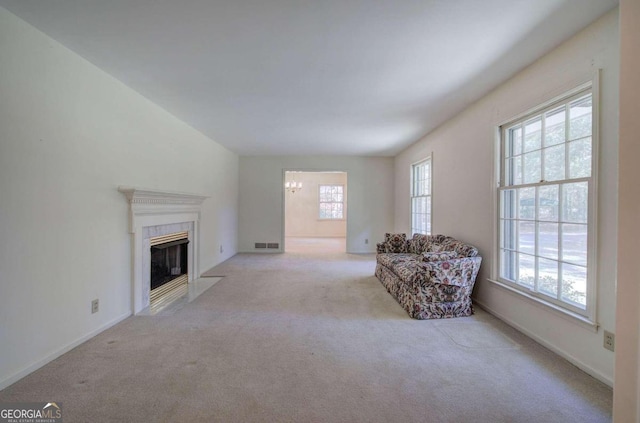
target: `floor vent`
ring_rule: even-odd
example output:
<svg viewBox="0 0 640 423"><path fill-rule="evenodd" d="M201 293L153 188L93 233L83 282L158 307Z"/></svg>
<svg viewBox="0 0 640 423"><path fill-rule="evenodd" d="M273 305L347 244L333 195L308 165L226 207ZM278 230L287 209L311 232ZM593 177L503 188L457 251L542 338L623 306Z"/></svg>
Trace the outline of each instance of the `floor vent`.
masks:
<svg viewBox="0 0 640 423"><path fill-rule="evenodd" d="M265 243L255 243L255 248L258 249L263 249L267 248L267 244Z"/></svg>

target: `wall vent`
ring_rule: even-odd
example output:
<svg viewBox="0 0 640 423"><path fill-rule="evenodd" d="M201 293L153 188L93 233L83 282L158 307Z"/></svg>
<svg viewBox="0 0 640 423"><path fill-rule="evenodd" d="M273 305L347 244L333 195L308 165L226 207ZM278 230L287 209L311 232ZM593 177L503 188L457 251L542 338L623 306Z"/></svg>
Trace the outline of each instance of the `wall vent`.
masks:
<svg viewBox="0 0 640 423"><path fill-rule="evenodd" d="M265 243L255 243L255 248L258 249L263 249L267 248L267 244Z"/></svg>
<svg viewBox="0 0 640 423"><path fill-rule="evenodd" d="M272 249L279 249L279 243L268 243L267 246L267 248Z"/></svg>

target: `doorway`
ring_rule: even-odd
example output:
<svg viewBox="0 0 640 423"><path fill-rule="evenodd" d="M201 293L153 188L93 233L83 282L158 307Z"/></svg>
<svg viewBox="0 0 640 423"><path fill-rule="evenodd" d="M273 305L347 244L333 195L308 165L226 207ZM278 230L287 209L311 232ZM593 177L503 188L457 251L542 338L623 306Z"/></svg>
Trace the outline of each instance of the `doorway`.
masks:
<svg viewBox="0 0 640 423"><path fill-rule="evenodd" d="M347 173L342 171L284 171L284 204L285 252L290 253L346 253L347 215Z"/></svg>

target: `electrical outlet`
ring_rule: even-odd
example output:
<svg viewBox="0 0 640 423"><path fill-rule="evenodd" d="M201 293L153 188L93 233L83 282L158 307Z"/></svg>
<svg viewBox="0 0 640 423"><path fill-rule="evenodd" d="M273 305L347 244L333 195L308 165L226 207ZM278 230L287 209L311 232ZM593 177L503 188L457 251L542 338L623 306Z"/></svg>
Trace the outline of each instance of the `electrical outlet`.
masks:
<svg viewBox="0 0 640 423"><path fill-rule="evenodd" d="M605 329L604 334L604 341L603 345L605 349L612 351L616 350L615 349L615 334L607 331Z"/></svg>
<svg viewBox="0 0 640 423"><path fill-rule="evenodd" d="M91 313L94 314L98 312L99 310L99 299L96 299L91 302Z"/></svg>
<svg viewBox="0 0 640 423"><path fill-rule="evenodd" d="M369 240L367 239L365 239L365 244L368 244L369 242Z"/></svg>
<svg viewBox="0 0 640 423"><path fill-rule="evenodd" d="M220 245L220 253L224 253L224 250L222 245Z"/></svg>

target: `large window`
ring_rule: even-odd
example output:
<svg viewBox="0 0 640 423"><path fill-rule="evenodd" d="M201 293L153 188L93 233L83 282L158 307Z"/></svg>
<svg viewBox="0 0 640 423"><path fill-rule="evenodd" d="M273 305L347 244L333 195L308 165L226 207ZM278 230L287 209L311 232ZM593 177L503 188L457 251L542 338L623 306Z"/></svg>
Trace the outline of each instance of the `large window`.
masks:
<svg viewBox="0 0 640 423"><path fill-rule="evenodd" d="M431 234L431 158L412 165L411 206L411 233Z"/></svg>
<svg viewBox="0 0 640 423"><path fill-rule="evenodd" d="M319 185L319 219L344 219L344 185Z"/></svg>
<svg viewBox="0 0 640 423"><path fill-rule="evenodd" d="M595 170L594 147L594 112L592 92L590 87L501 127L500 181L498 190L499 212L499 252L498 259L499 281L508 284L533 296L586 317L591 317L595 293L592 261L594 256L594 174Z"/></svg>

